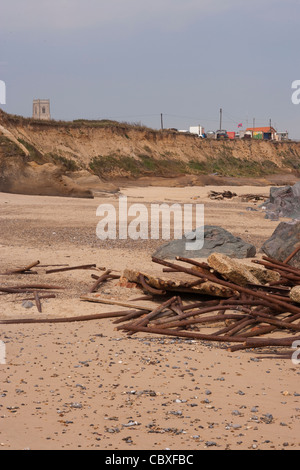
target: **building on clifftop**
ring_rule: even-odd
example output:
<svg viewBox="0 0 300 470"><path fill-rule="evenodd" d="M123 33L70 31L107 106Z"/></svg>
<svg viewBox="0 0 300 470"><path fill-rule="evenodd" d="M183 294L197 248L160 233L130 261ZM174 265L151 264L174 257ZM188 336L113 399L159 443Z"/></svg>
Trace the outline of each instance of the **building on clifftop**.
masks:
<svg viewBox="0 0 300 470"><path fill-rule="evenodd" d="M33 119L42 120L51 120L50 107L50 100L48 99L35 99L37 100L33 100Z"/></svg>

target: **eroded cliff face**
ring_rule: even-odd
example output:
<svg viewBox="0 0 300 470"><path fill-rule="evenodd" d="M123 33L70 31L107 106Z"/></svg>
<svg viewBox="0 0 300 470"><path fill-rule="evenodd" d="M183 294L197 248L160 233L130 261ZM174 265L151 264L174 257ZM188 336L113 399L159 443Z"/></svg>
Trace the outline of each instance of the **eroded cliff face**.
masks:
<svg viewBox="0 0 300 470"><path fill-rule="evenodd" d="M0 136L0 191L17 194L41 195L89 198L93 197L92 193L88 188L80 187L72 178L68 177L62 167L51 163L47 163L39 164L33 161L15 144L10 141L7 137Z"/></svg>
<svg viewBox="0 0 300 470"><path fill-rule="evenodd" d="M142 127L107 121L76 121L67 123L58 121L35 121L31 119L13 116L0 112L0 128L11 135L22 156L20 163L20 173L28 176L31 171L41 177L43 166L50 171L50 179L63 177L71 179L77 172L77 184L92 174L100 179L93 182L94 187L101 188L105 181L116 181L121 178L135 179L149 177L183 178L185 174L198 176L216 174L229 177L266 177L266 175L297 172L300 168L300 143L294 142L220 141L199 138L169 130L161 132ZM6 164L6 179L9 179L9 172L15 172L10 165ZM5 149L2 149L1 160L5 159ZM88 178L91 185L92 180Z"/></svg>

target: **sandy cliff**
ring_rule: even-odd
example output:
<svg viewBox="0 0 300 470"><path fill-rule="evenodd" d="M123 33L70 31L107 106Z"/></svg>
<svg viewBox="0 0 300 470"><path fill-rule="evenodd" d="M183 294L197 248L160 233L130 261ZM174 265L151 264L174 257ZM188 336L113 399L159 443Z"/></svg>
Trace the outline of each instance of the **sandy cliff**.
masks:
<svg viewBox="0 0 300 470"><path fill-rule="evenodd" d="M292 180L297 178L300 167L300 143L290 142L228 141L203 140L191 135L181 134L173 130L158 131L142 127L108 121L88 121L82 120L70 122L50 121L43 122L6 114L0 111L0 132L1 137L0 156L1 165L0 190L12 192L24 192L32 194L54 194L87 197L92 197L91 191L112 190L116 189L118 183L124 179L142 182L150 178L176 178L176 182L205 183L217 178L255 178L261 180L262 184L271 183L270 175L290 174Z"/></svg>

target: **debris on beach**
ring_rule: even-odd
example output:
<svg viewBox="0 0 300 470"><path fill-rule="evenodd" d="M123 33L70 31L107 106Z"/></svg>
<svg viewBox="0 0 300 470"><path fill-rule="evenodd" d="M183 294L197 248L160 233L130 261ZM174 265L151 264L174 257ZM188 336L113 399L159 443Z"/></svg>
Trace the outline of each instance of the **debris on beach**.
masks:
<svg viewBox="0 0 300 470"><path fill-rule="evenodd" d="M251 282L245 283L246 279L238 279L234 282L228 280L228 273L221 273L212 268L211 259L206 270L204 265L193 260L178 257L177 260L188 265L184 265L153 258L153 262L178 272L191 275L205 282L209 281L224 288L230 289L233 295L221 299L212 292L201 301L196 296L196 302L184 304L181 297L175 295L147 314L140 315L141 319L125 322L131 319L124 317L114 323L123 323L119 328L132 335L139 332L169 336L183 337L197 340L230 344L230 351L266 347L291 347L295 341L300 340L300 307L295 301L295 286L300 284L300 270L291 268L287 263L281 263L265 256L262 260L252 260L257 264L262 266L261 272L266 272L265 279L274 275L272 282L265 283ZM207 329L208 325L218 330L211 333L202 333L201 328ZM270 334L275 332L285 333L278 337ZM172 288L168 292L170 296L175 293ZM151 277L147 280L151 284Z"/></svg>
<svg viewBox="0 0 300 470"><path fill-rule="evenodd" d="M65 290L64 286L56 284L33 283L23 284L16 284L8 285L6 281L4 286L0 284L0 295L6 295L11 294L16 296L19 295L30 295L30 297L22 298L24 308L29 308L25 306L34 301L39 313L42 313L42 300L47 299L52 299L57 297L57 293ZM40 261L36 261L23 267L8 270L0 274L1 278L6 277L10 280L15 276L39 275L38 269L43 269L46 275L78 270L93 270L102 271L106 269L102 267L97 268L96 264L80 265L75 266L63 265L41 265ZM115 275L109 270L99 277L93 273L92 277L97 280L92 287L91 292L99 286L102 281L110 278L115 279L119 279L120 276Z"/></svg>
<svg viewBox="0 0 300 470"><path fill-rule="evenodd" d="M259 201L265 201L268 199L265 195L255 194L245 194L240 196L241 198L241 202L251 202L256 203Z"/></svg>
<svg viewBox="0 0 300 470"><path fill-rule="evenodd" d="M228 199L232 199L233 197L237 197L237 194L228 190L225 190L220 192L211 190L208 195L209 198L213 200L219 200Z"/></svg>
<svg viewBox="0 0 300 470"><path fill-rule="evenodd" d="M158 277L147 273L127 269L121 274L116 273L111 269L94 265L54 267L46 272L57 275L68 270L94 270L90 287L86 293L78 297L79 301L118 306L117 310L73 317L5 319L0 320L0 324L39 323L60 323L98 320L106 318L113 319L117 329L125 333L130 337L138 333L184 338L210 344L216 342L234 351L267 347L277 348L292 348L295 341L300 341L300 269L293 267L289 264L300 250L297 246L283 262L266 256L251 260L252 266L217 253L210 255L205 263L193 259L177 256L175 262L153 257L151 262L162 267L162 276ZM62 288L58 285L33 283L28 285L0 286L1 295L28 293L32 296L22 301L32 299L36 302L37 309L41 314L41 299L46 298L49 290L56 291ZM119 286L135 286L142 295L134 299L110 298L99 293L100 287L106 283L115 281ZM33 269L37 269L41 266L38 262L20 269L9 271L9 279L14 273L29 272Z"/></svg>

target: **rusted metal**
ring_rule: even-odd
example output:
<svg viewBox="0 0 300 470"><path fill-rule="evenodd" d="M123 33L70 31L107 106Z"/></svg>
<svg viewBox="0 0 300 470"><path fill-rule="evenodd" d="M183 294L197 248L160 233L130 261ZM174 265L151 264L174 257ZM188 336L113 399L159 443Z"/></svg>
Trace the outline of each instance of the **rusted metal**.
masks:
<svg viewBox="0 0 300 470"><path fill-rule="evenodd" d="M154 334L159 334L165 336L185 337L185 338L210 341L223 342L225 343L230 342L242 343L246 341L246 338L242 337L232 337L211 335L203 334L195 332L187 331L173 331L175 330L157 328L140 326L128 325L124 325L124 329L134 332L140 332Z"/></svg>
<svg viewBox="0 0 300 470"><path fill-rule="evenodd" d="M116 274L110 269L105 269L103 274L93 273L91 276L95 281L87 295L79 297L81 300L104 304L119 305L130 309L125 311L111 312L65 318L33 318L0 320L0 324L37 323L61 323L97 320L113 317L116 330L126 331L128 336L137 333L145 333L187 338L212 342L235 343L230 347L231 351L275 345L274 339L267 336L275 331L286 331L288 336L275 344L279 346L292 344L297 338L295 333L300 332L300 306L290 299L289 294L292 286L300 284L300 270L268 257L252 261L280 274L280 280L269 284L249 284L245 287L229 281L207 264L183 257L176 258L179 262L187 263L187 266L153 257L152 261L165 267L163 271L171 274L170 279L155 283L150 274L134 272L136 278L135 285L152 295L139 297L134 300L148 300L157 302L149 305L138 305L132 300L111 299L101 298L96 292L102 282L120 278L120 274ZM33 294L38 310L42 312L41 299L48 297L40 291L61 289L61 287L41 284L0 287L0 292L19 294L24 292ZM45 271L48 273L63 272L78 269L98 269L93 265L67 267ZM185 303L186 296L182 293L191 293L198 295L193 303ZM192 276L192 280L179 279L177 274L172 277L173 273L183 273ZM202 328L214 328L213 334L202 333ZM198 291L193 288L204 283L208 284L203 291L201 286ZM33 264L24 268L28 270L20 273L29 272ZM168 295L169 299L164 300L162 296Z"/></svg>
<svg viewBox="0 0 300 470"><path fill-rule="evenodd" d="M288 296L291 290L291 287L281 286L279 283L278 286L274 285L265 285L251 284L247 284L247 288L248 287L255 290L262 290L268 292L272 294L279 294Z"/></svg>
<svg viewBox="0 0 300 470"><path fill-rule="evenodd" d="M259 322L266 323L277 326L277 327L282 328L300 331L300 325L298 324L293 324L293 322L300 318L300 314L299 316L295 316L291 318L286 321L276 319L274 316L261 311L250 310L250 309L243 307L243 309L241 309L247 313L248 313L256 318Z"/></svg>
<svg viewBox="0 0 300 470"><path fill-rule="evenodd" d="M187 320L189 318L196 316L203 315L207 313L218 311L222 310L223 311L229 310L231 307L231 305L217 305L215 306L207 307L200 309L191 311L186 313L182 313L182 314L175 318L176 324L179 321ZM165 324L167 324L166 328L167 326L168 328L169 323L171 323L169 319L165 320L158 321L159 325L165 327Z"/></svg>
<svg viewBox="0 0 300 470"><path fill-rule="evenodd" d="M114 299L106 299L96 296L88 295L84 295L80 297L80 300L97 303L106 304L117 305L133 309L138 309L143 310L148 312L151 311L151 307L139 306L130 302L124 302Z"/></svg>
<svg viewBox="0 0 300 470"><path fill-rule="evenodd" d="M238 333L244 329L258 322L254 319L250 318L246 320L244 319L239 320L231 325L218 331L214 334L219 335L227 334L227 336L233 336L237 333Z"/></svg>
<svg viewBox="0 0 300 470"><path fill-rule="evenodd" d="M193 266L199 267L206 270L211 271L212 268L207 263L203 262L199 262L193 259L188 258L179 256L176 256L176 260L182 261L187 263L190 264L195 265ZM173 269L175 269L174 267Z"/></svg>
<svg viewBox="0 0 300 470"><path fill-rule="evenodd" d="M284 264L288 264L295 256L300 250L300 245L283 261Z"/></svg>
<svg viewBox="0 0 300 470"><path fill-rule="evenodd" d="M253 349L267 347L291 347L295 341L300 341L300 336L296 337L280 338L250 338L252 339L247 338L246 341L239 345L233 346L230 347L230 352L234 352L245 349Z"/></svg>
<svg viewBox="0 0 300 470"><path fill-rule="evenodd" d="M103 275L98 278L89 291L89 293L91 293L96 292L99 287L101 283L108 279L110 274L111 274L111 270L107 270Z"/></svg>
<svg viewBox="0 0 300 470"><path fill-rule="evenodd" d="M128 315L130 311L118 311L116 312L108 312L96 314L70 317L54 318L45 318L41 319L31 318L9 319L4 319L0 320L0 324L32 324L62 323L83 322L87 321L118 317Z"/></svg>
<svg viewBox="0 0 300 470"><path fill-rule="evenodd" d="M27 272L31 272L29 271L34 267L38 266L40 263L40 261L36 261L22 268L15 269L7 271L8 272L3 273L3 275L23 274Z"/></svg>
<svg viewBox="0 0 300 470"><path fill-rule="evenodd" d="M145 315L145 311L134 311L134 310L132 311L126 315L119 318L112 323L116 324L123 323L130 320L134 319L143 315ZM122 329L122 327L118 327L117 329Z"/></svg>
<svg viewBox="0 0 300 470"><path fill-rule="evenodd" d="M42 295L39 294L39 298L40 300L47 299L51 299L56 298L56 294ZM30 297L28 298L29 297L21 299L19 300L25 301L23 300L27 301L27 300L31 301L35 301L35 297Z"/></svg>
<svg viewBox="0 0 300 470"><path fill-rule="evenodd" d="M177 301L177 297L173 297L164 302L145 316L144 318L140 320L136 323L133 324L136 326L145 326L161 312L168 308L171 304Z"/></svg>
<svg viewBox="0 0 300 470"><path fill-rule="evenodd" d="M36 291L35 290L34 295L35 301L37 308L40 314L41 312L42 314L42 308L41 303L38 292Z"/></svg>
<svg viewBox="0 0 300 470"><path fill-rule="evenodd" d="M222 279L220 279L211 274L205 273L205 275L200 272L182 266L176 265L167 261L158 259L159 258L152 258L153 262L164 265L170 267L175 267L188 274L191 274L197 277L203 278L204 277L208 278L212 282L219 284L241 293L243 292L257 298L265 300L270 302L270 306L273 302L273 304L281 306L294 313L300 313L300 308L281 300L275 300L271 298L268 294L255 291L248 288L231 283Z"/></svg>
<svg viewBox="0 0 300 470"><path fill-rule="evenodd" d="M116 274L112 274L112 272L111 270L111 274L108 275L108 279L114 280L119 279L120 279L121 276ZM98 280L101 276L95 274L91 274L91 278L95 280Z"/></svg>
<svg viewBox="0 0 300 470"><path fill-rule="evenodd" d="M260 260L252 260L252 263L261 265L269 269L277 271L281 273L282 272L286 272L292 274L293 274L297 277L300 277L300 270L289 266L285 266L282 262L281 264L276 264L272 262Z"/></svg>
<svg viewBox="0 0 300 470"><path fill-rule="evenodd" d="M0 286L0 292L15 294L22 293L34 293L34 291L39 290L59 290L64 289L63 287L59 286L39 284L34 284L36 285L20 285L8 287L2 286Z"/></svg>
<svg viewBox="0 0 300 470"><path fill-rule="evenodd" d="M49 270L46 271L46 274L50 274L54 273L65 272L75 270L81 270L79 269L85 270L92 269L97 267L96 264L91 264L89 265L85 265L70 267L61 268Z"/></svg>
<svg viewBox="0 0 300 470"><path fill-rule="evenodd" d="M154 295L165 295L166 293L166 291L160 290L152 287L147 284L146 280L144 275L140 273L139 275L139 279L142 286L146 291Z"/></svg>
<svg viewBox="0 0 300 470"><path fill-rule="evenodd" d="M165 324L157 323L156 326L163 327L163 329L168 328L175 328L179 327L184 328L188 326L199 324L206 324L214 322L223 322L226 320L241 320L241 319L245 320L246 316L241 314L219 314L208 317L195 318L187 320L169 321L170 322Z"/></svg>

